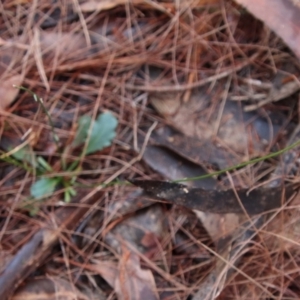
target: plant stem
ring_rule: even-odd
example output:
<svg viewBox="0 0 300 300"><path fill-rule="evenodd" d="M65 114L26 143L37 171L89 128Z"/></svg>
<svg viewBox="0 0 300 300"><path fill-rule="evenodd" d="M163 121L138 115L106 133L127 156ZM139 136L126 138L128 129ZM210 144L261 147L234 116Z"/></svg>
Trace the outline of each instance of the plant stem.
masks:
<svg viewBox="0 0 300 300"><path fill-rule="evenodd" d="M245 166L263 161L271 158L276 157L300 145L300 140L276 152L270 153L264 156L247 161L227 168L207 174L199 176L194 177L184 178L172 181L173 182L177 183L182 182L192 181L201 180L207 178L208 178L222 174L227 172L232 171Z"/></svg>

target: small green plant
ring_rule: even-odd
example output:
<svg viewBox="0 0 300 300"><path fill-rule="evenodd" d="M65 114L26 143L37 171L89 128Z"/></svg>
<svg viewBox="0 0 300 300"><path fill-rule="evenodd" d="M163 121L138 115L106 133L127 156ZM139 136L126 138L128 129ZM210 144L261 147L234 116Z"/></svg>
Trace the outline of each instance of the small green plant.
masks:
<svg viewBox="0 0 300 300"><path fill-rule="evenodd" d="M46 197L52 194L58 186L64 187L64 202L70 202L71 198L77 194L74 188L77 179L76 175L69 178L63 176L55 175L54 171L44 158L40 156L36 157L35 153L33 153L28 145L24 145L23 147L17 147L16 150L8 148L10 151L1 155L0 154L0 159L20 166L19 161L23 162L23 166L28 172L28 170L40 177L32 185L30 189L31 197L36 200L44 199ZM75 138L71 146L71 150L83 145L85 145L79 159L68 165L62 160L63 170L69 172L79 171L80 160L85 156L101 150L106 147L110 146L116 135L116 129L118 122L116 118L109 112L105 112L98 115L98 117L93 122L91 117L87 115L82 116L79 120ZM42 99L38 97L35 93L23 87L16 87L32 94L35 101L37 101L42 107L48 118L52 130L53 138L57 146L59 152L63 151L59 145L59 139L55 132L55 129L51 117L44 104ZM32 167L28 169L28 163Z"/></svg>
<svg viewBox="0 0 300 300"><path fill-rule="evenodd" d="M85 152L81 156L94 153L94 152L99 151L106 147L110 146L116 134L115 130L118 123L116 118L109 112L106 112L99 115L97 119L92 123L91 117L86 115L82 116L79 120L79 124L72 147L75 148L83 144L88 140ZM34 183L31 188L31 195L35 198L40 198L52 193L58 185L62 185L65 189L64 194L64 198L65 202L69 202L72 196L76 195L76 191L73 187L76 182L76 176L74 176L68 180L64 177L56 176L58 177L51 178L43 177ZM78 167L79 159L66 167L65 171L72 172ZM51 167L45 161L40 158L39 161L40 165L43 165L44 169L49 172L53 171ZM89 129L91 133L88 139Z"/></svg>

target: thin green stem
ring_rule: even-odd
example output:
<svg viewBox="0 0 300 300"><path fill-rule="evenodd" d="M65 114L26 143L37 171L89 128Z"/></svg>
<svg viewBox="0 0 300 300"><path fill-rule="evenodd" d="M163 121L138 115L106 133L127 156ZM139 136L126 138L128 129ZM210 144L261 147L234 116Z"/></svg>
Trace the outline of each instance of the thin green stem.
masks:
<svg viewBox="0 0 300 300"><path fill-rule="evenodd" d="M218 171L203 175L194 177L184 178L172 181L176 183L181 182L194 181L212 177L215 176L231 171L256 163L275 157L276 157L300 145L300 140L276 152L270 153L264 156L247 161L227 168Z"/></svg>
<svg viewBox="0 0 300 300"><path fill-rule="evenodd" d="M74 183L74 186L81 188L91 188L100 187L100 186L104 188L117 185L130 185L132 184L127 181L126 181L115 180L111 182L106 184L102 183L98 184L94 184L90 185L83 184L77 183L79 182Z"/></svg>
<svg viewBox="0 0 300 300"><path fill-rule="evenodd" d="M33 173L33 169L25 164L20 162L17 160L13 158L8 156L9 157L0 157L0 160L2 160L8 163L18 167L22 168L28 172Z"/></svg>

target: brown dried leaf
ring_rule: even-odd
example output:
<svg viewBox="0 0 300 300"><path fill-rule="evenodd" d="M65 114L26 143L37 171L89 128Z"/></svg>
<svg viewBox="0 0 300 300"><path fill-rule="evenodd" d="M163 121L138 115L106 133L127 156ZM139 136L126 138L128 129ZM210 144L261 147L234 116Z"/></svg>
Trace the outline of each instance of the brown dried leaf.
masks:
<svg viewBox="0 0 300 300"><path fill-rule="evenodd" d="M143 160L154 170L162 175L166 178L170 180L176 180L182 178L201 176L201 175L208 174L200 166L182 158L174 153L168 149L162 147L156 146L147 146L143 156ZM188 186L191 185L195 187L200 187L208 189L214 189L217 183L215 179L210 177L202 180L186 183Z"/></svg>
<svg viewBox="0 0 300 300"><path fill-rule="evenodd" d="M85 3L83 3L80 7L82 12L89 12L98 11L109 10L115 8L116 6L129 4L129 3L133 5L141 4L149 2L151 3L151 1L139 0L131 0L130 2L127 0L104 0L100 1L89 1Z"/></svg>
<svg viewBox="0 0 300 300"><path fill-rule="evenodd" d="M16 75L9 78L0 80L0 111L8 107L8 106L12 104L19 92L18 88L13 87L13 85L19 86L22 84L23 80L23 76L21 75Z"/></svg>
<svg viewBox="0 0 300 300"><path fill-rule="evenodd" d="M115 263L111 261L95 262L96 264L88 267L97 272L108 282L110 286L114 288L119 300L136 300L141 299L154 300L159 298L156 292L156 287L153 275L150 270L142 270L140 266L139 257L135 254L131 252L124 246L122 248L122 254L121 258L119 262L119 266Z"/></svg>
<svg viewBox="0 0 300 300"><path fill-rule="evenodd" d="M132 5L141 5L148 7L153 8L166 13L175 6L171 3L162 3L158 4L157 2L150 0L130 0L132 1L124 0L93 0L82 4L80 8L82 12L90 12L108 10L112 9L120 5L125 5L130 3ZM202 5L216 4L220 0L198 0L196 1L183 1L182 3L178 3L183 7L189 7L190 9L198 7Z"/></svg>
<svg viewBox="0 0 300 300"><path fill-rule="evenodd" d="M227 101L222 109L221 101L217 102L213 100L219 89L206 93L207 86L201 89L194 89L188 102L183 104L181 99L177 100L173 93L155 93L150 93L149 99L157 111L162 115L180 132L185 136L188 141L186 147L179 146L175 152L180 155L194 162L199 164L199 159L203 158L202 165L215 164L220 168L228 167L247 160L250 158L263 155L269 144L272 143L272 137L276 135L281 128L283 123L278 114L275 116L269 115L268 118L258 115L257 113L243 112L242 108L236 103ZM169 103L173 100L176 109L176 113L170 114L171 109L165 110L166 105L161 104L156 105L161 102L165 102ZM159 140L158 144L166 147L168 142L168 148L175 149L175 144L167 140L163 142ZM196 155L192 155L188 154L185 148L191 148ZM205 161L209 156L214 157L214 161L210 159ZM200 146L202 143L206 147ZM181 105L177 106L180 101ZM180 143L184 143L183 139ZM193 139L194 143L190 143ZM197 150L201 149L201 153ZM199 155L197 159L197 151ZM202 154L206 151L206 155Z"/></svg>
<svg viewBox="0 0 300 300"><path fill-rule="evenodd" d="M60 278L43 278L41 279L31 280L17 292L15 296L13 296L11 300L25 300L23 299L32 300L71 300L75 299L82 300L88 300L88 298L67 281Z"/></svg>
<svg viewBox="0 0 300 300"><path fill-rule="evenodd" d="M160 205L153 205L146 209L140 211L129 217L118 224L105 236L105 241L114 249L119 252L121 252L121 246L125 241L130 244L136 249L147 256L154 252L158 251L157 247L158 241L162 239L166 232L165 233L164 211Z"/></svg>
<svg viewBox="0 0 300 300"><path fill-rule="evenodd" d="M218 243L221 238L228 236L236 229L243 220L243 216L241 216L237 214L230 213L226 214L220 214L208 213L197 210L193 210L197 216L201 221L203 225L209 234L213 242Z"/></svg>
<svg viewBox="0 0 300 300"><path fill-rule="evenodd" d="M118 268L116 263L112 261L102 261L94 260L94 264L92 265L87 265L88 268L96 272L103 277L108 284L113 288L117 277L118 272Z"/></svg>
<svg viewBox="0 0 300 300"><path fill-rule="evenodd" d="M199 139L187 136L173 130L170 127L166 126L161 128L153 133L152 137L156 144L167 148L179 155L192 162L201 166L205 169L208 167L212 167L216 166L220 169L226 168L228 166L237 164L239 162L236 157L223 148L214 144L210 139L206 139L200 140Z"/></svg>
<svg viewBox="0 0 300 300"><path fill-rule="evenodd" d="M142 270L140 266L139 257L135 254L131 252L123 247L123 254L120 260L119 265L119 273L115 283L115 290L118 296L119 300L125 299L128 300L134 300L143 299L152 300L158 299L154 278L152 272L148 270Z"/></svg>
<svg viewBox="0 0 300 300"><path fill-rule="evenodd" d="M165 117L172 116L177 112L180 107L181 103L180 98L181 97L181 93L173 92L169 92L171 93L168 93L166 98L166 93L153 93L150 95L150 99L151 103L159 113L163 115Z"/></svg>
<svg viewBox="0 0 300 300"><path fill-rule="evenodd" d="M263 0L234 0L238 3L244 6L256 17L262 21L282 38L285 42L296 55L300 58L300 2L293 0L279 0L275 1Z"/></svg>

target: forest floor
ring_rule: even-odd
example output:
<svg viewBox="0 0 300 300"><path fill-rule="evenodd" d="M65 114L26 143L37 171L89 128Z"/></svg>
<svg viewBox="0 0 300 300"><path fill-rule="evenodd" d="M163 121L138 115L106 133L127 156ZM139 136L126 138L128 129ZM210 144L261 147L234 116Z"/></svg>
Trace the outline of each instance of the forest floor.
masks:
<svg viewBox="0 0 300 300"><path fill-rule="evenodd" d="M169 299L300 299L300 197L296 195L298 178L300 141L299 73L300 69L298 47L292 43L298 39L286 35L289 29L299 33L300 27L285 24L285 32L280 31L281 18L272 9L264 21L257 12L253 15L233 1L157 1L151 0L77 1L17 1L0 2L0 295L0 299ZM293 12L300 15L299 5Z"/></svg>

